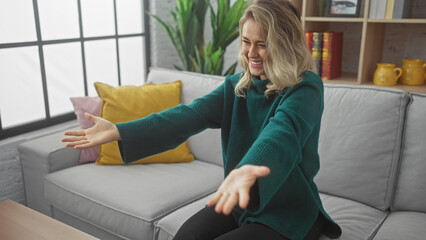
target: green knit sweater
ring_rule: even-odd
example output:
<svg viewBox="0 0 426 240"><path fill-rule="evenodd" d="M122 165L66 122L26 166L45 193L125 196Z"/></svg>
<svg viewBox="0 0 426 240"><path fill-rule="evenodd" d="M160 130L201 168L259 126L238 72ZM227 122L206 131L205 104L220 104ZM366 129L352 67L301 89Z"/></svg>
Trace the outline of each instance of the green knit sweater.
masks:
<svg viewBox="0 0 426 240"><path fill-rule="evenodd" d="M323 89L322 80L314 73L306 71L302 81L288 90L267 98L264 94L268 80L252 79L252 86L246 91L246 98L237 97L234 93L235 87L240 78L240 74L227 76L223 84L206 96L197 99L188 105L180 105L162 112L150 115L142 119L116 125L122 139L119 144L122 157L125 163L175 148L191 136L207 128L221 128L225 176L232 170L246 164L269 166L271 171L268 176L258 179L251 192L251 200L247 209L234 208L233 215L240 224L255 222L267 225L286 237L294 240L303 239L312 226L320 212L328 219L323 233L333 238L341 235L341 228L333 222L323 208L316 185L313 180L319 169L318 142L323 106Z"/></svg>

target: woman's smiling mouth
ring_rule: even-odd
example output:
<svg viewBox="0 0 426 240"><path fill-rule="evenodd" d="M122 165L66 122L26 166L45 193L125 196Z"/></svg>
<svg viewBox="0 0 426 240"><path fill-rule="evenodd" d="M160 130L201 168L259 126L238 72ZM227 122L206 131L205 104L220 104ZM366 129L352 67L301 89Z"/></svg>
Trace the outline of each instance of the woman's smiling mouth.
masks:
<svg viewBox="0 0 426 240"><path fill-rule="evenodd" d="M263 66L263 61L258 61L260 60L254 61L255 60L250 60L250 66L256 68L264 67Z"/></svg>

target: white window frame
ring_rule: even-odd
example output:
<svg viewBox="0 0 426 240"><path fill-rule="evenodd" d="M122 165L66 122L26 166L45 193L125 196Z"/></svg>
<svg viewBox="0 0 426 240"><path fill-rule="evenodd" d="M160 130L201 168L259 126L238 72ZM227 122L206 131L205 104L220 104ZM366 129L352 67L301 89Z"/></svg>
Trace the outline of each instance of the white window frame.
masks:
<svg viewBox="0 0 426 240"><path fill-rule="evenodd" d="M84 43L90 41L109 39L115 39L117 54L118 85L121 85L119 43L119 39L133 37L144 37L144 58L145 65L144 72L145 80L147 75L150 64L150 60L149 25L149 15L144 12L142 12L143 22L141 33L137 34L118 34L117 13L116 0L113 0L114 6L115 34L107 36L87 37L83 37L83 29L81 5L81 0L77 0L78 4L78 13L79 19L80 37L72 39L42 40L41 35L40 21L38 7L38 0L33 0L33 4L37 37L37 41L29 42L16 42L0 44L0 49L23 47L32 46L37 46L39 54L43 92L46 116L45 119L36 121L13 127L3 129L0 116L0 140L19 135L28 132L76 119L75 113L71 112L57 116L51 117L49 106L49 100L48 96L45 63L43 52L43 46L51 44L78 42L81 43L83 72L84 76L84 84L85 96L88 96L88 88L86 72L86 67ZM145 9L149 9L149 0L141 0L141 11Z"/></svg>

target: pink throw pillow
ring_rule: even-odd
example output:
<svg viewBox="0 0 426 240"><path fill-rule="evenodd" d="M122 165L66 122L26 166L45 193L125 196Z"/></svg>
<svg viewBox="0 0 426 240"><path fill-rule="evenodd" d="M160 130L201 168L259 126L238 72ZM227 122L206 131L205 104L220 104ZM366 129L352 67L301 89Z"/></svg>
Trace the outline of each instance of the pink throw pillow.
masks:
<svg viewBox="0 0 426 240"><path fill-rule="evenodd" d="M86 129L91 127L95 124L84 117L84 113L87 112L95 116L100 116L100 114L103 102L100 97L72 97L70 99L74 107L74 111L77 117L81 129ZM98 146L80 150L81 152L79 162L80 163L95 162L99 155Z"/></svg>

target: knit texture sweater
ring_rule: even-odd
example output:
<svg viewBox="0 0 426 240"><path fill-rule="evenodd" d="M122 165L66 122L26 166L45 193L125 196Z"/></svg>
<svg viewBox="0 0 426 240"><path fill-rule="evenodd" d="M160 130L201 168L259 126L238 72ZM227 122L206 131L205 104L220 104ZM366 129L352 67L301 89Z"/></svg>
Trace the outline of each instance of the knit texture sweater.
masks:
<svg viewBox="0 0 426 240"><path fill-rule="evenodd" d="M326 218L324 233L333 239L341 235L341 229L329 216L323 208L317 187L313 180L319 169L318 143L323 107L323 81L313 72L307 71L303 74L303 80L289 89L273 95L265 96L264 92L269 81L253 77L251 86L247 89L245 98L236 96L234 90L241 74L227 76L223 84L207 95L197 99L188 105L180 105L162 112L153 114L141 119L116 125L122 140L118 142L123 161L127 163L177 147L189 137L207 128L221 128L223 160L225 176L234 169L246 164L266 166L271 170L269 175L258 180L251 190L249 206L245 209L234 208L232 214L240 225L253 222L265 224L289 239L297 240L303 239L314 223L319 213Z"/></svg>

